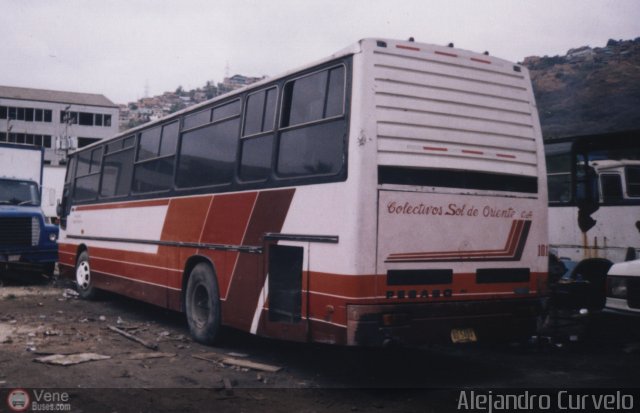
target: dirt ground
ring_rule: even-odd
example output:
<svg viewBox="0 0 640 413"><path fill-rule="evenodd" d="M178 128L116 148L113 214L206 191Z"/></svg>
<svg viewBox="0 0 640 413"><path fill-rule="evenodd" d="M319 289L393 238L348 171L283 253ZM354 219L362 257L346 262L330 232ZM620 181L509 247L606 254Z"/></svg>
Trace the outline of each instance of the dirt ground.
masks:
<svg viewBox="0 0 640 413"><path fill-rule="evenodd" d="M79 300L71 285L63 281L22 286L10 279L0 289L0 413L4 412L8 389L52 389L70 395L72 411L92 412L213 411L211 407L215 405L215 411L321 412L326 411L397 411L399 399L407 411L421 411L420 392L409 390L397 390L377 396L368 390L345 391L324 389L320 381L306 380L285 366L274 364L267 353L257 357L242 351L266 343L241 333L228 330L221 347L210 347L191 341L183 315L114 295L105 294L96 301ZM101 359L63 366L38 360L54 355L78 355L90 358L99 355ZM235 365L246 361L280 369L276 372ZM148 347L109 328L114 327L144 341ZM267 347L278 344L266 340ZM285 348L296 344L281 343Z"/></svg>
<svg viewBox="0 0 640 413"><path fill-rule="evenodd" d="M35 398L37 388L69 395L71 412L244 411L289 412L430 412L455 411L460 388L640 388L640 319L607 315L594 319L590 334L583 343L520 345L381 350L289 343L264 339L226 329L224 341L217 347L204 346L191 341L183 315L115 295L106 295L96 301L79 300L68 282L60 281L30 285L0 278L0 391L0 413L8 411L6 402L16 388L26 389ZM52 364L42 357L78 355L103 358L65 366ZM116 328L144 342L134 341L109 328ZM274 366L279 371L263 371Z"/></svg>

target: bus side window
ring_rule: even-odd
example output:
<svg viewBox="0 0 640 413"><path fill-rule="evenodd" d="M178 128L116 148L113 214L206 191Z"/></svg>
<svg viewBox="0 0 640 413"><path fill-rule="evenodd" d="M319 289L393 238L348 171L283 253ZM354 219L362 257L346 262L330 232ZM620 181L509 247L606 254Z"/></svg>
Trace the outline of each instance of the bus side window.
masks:
<svg viewBox="0 0 640 413"><path fill-rule="evenodd" d="M227 185L232 183L235 170L240 122L240 116L235 116L221 121L217 121L205 127L193 129L182 134L179 156L176 183L179 188L193 188L214 185Z"/></svg>
<svg viewBox="0 0 640 413"><path fill-rule="evenodd" d="M107 145L103 163L103 168L101 189L100 196L105 197L124 196L129 194L133 169L134 141L132 136L127 138L116 141Z"/></svg>
<svg viewBox="0 0 640 413"><path fill-rule="evenodd" d="M620 175L616 174L600 174L601 197L603 203L612 203L621 201L623 198L622 183Z"/></svg>
<svg viewBox="0 0 640 413"><path fill-rule="evenodd" d="M132 191L139 193L162 191L170 189L173 185L173 176L174 162L179 130L179 126L177 121L155 128L144 131L140 134L137 162L134 167Z"/></svg>
<svg viewBox="0 0 640 413"><path fill-rule="evenodd" d="M640 197L640 167L625 167L626 183L626 191L627 197L631 198L635 198Z"/></svg>
<svg viewBox="0 0 640 413"><path fill-rule="evenodd" d="M290 178L308 176L335 175L341 171L344 163L344 155L346 130L345 107L345 66L340 66L318 72L287 82L284 87L280 135L278 153L277 174L281 177Z"/></svg>
<svg viewBox="0 0 640 413"><path fill-rule="evenodd" d="M249 95L247 99L243 129L243 137L241 141L241 156L239 172L239 178L244 181L262 181L267 180L271 172L271 165L273 141L273 133L278 90L275 86Z"/></svg>
<svg viewBox="0 0 640 413"><path fill-rule="evenodd" d="M73 194L74 200L83 201L89 201L97 198L100 181L100 171L102 160L103 147L101 146L91 150L86 150L80 153L78 157L75 184Z"/></svg>

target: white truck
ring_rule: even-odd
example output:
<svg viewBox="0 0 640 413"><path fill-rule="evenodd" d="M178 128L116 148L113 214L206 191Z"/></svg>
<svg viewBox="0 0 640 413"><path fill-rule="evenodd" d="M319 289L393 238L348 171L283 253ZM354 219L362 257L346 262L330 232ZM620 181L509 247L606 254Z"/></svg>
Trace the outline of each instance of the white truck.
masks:
<svg viewBox="0 0 640 413"><path fill-rule="evenodd" d="M47 223L41 208L41 188L43 172L43 149L30 146L8 144L0 144L0 272L34 272L52 275L58 256L57 242L58 234L58 227Z"/></svg>

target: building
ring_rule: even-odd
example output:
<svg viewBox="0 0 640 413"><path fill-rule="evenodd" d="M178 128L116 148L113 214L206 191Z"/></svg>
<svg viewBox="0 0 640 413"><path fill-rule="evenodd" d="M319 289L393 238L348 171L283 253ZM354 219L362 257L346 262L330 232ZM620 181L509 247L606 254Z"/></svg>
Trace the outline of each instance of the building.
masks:
<svg viewBox="0 0 640 413"><path fill-rule="evenodd" d="M0 142L40 146L45 148L45 163L53 166L66 163L66 152L115 135L118 131L119 107L102 95L5 86L0 86Z"/></svg>

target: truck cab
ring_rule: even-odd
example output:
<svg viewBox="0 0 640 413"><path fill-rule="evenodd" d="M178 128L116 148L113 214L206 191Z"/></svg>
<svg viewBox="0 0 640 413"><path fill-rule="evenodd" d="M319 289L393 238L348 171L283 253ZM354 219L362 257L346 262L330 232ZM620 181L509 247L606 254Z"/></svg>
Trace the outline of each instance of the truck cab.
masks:
<svg viewBox="0 0 640 413"><path fill-rule="evenodd" d="M47 223L41 208L41 188L39 184L42 176L42 149L18 145L0 145L0 272L25 272L42 273L52 276L58 256L57 244L58 234L58 227Z"/></svg>

